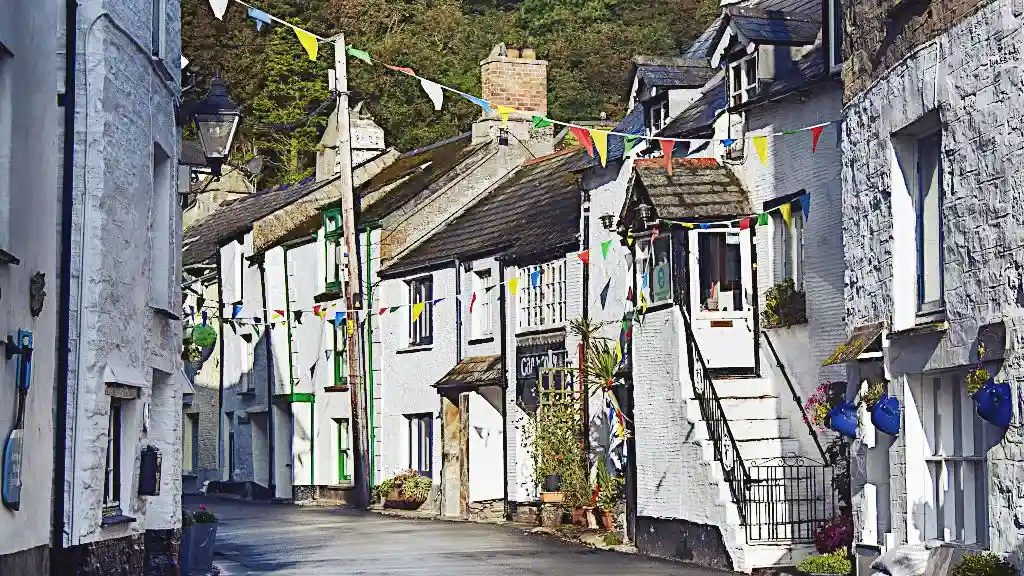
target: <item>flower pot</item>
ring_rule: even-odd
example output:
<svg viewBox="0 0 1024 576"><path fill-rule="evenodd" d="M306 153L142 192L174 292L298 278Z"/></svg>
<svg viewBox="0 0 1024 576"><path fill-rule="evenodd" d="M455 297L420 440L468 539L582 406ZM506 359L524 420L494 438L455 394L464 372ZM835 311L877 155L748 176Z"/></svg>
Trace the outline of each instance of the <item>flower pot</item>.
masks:
<svg viewBox="0 0 1024 576"><path fill-rule="evenodd" d="M192 533L189 557L189 564L186 568L189 570L208 570L212 568L212 564L217 530L217 523L209 524L194 524L191 528Z"/></svg>
<svg viewBox="0 0 1024 576"><path fill-rule="evenodd" d="M828 427L833 430L841 434L850 438L856 438L857 434L858 421L856 408L854 404L846 400L842 400L832 407L828 413Z"/></svg>
<svg viewBox="0 0 1024 576"><path fill-rule="evenodd" d="M883 394L876 404L871 409L871 422L877 429L891 436L897 436L900 428L900 405L897 398Z"/></svg>
<svg viewBox="0 0 1024 576"><path fill-rule="evenodd" d="M389 509L414 510L418 509L425 501L425 499L419 498L413 498L402 496L398 490L392 490L388 495L383 504L383 507Z"/></svg>
<svg viewBox="0 0 1024 576"><path fill-rule="evenodd" d="M180 552L178 565L180 574L186 576L191 566L191 551L193 536L193 526L183 527L182 533L182 537L180 545Z"/></svg>
<svg viewBox="0 0 1024 576"><path fill-rule="evenodd" d="M586 527L587 525L587 510L584 508L577 508L572 511L572 524L577 526Z"/></svg>
<svg viewBox="0 0 1024 576"><path fill-rule="evenodd" d="M544 505L541 510L541 526L548 528L556 528L562 524L562 511L559 507Z"/></svg>
<svg viewBox="0 0 1024 576"><path fill-rule="evenodd" d="M564 494L558 491L550 492L542 491L540 497L542 503L557 504L563 502L564 498Z"/></svg>
<svg viewBox="0 0 1024 576"><path fill-rule="evenodd" d="M610 531L614 531L614 518L613 513L609 510L599 509L594 511L598 516L599 525L604 529Z"/></svg>
<svg viewBox="0 0 1024 576"><path fill-rule="evenodd" d="M549 475L544 478L543 487L543 492L560 492L561 488L561 476L556 474L552 474L554 475Z"/></svg>
<svg viewBox="0 0 1024 576"><path fill-rule="evenodd" d="M975 402L978 415L987 422L1004 429L1008 428L1012 417L1012 408L1011 389L1007 382L997 383L993 379L989 379L984 386L973 394L972 398Z"/></svg>

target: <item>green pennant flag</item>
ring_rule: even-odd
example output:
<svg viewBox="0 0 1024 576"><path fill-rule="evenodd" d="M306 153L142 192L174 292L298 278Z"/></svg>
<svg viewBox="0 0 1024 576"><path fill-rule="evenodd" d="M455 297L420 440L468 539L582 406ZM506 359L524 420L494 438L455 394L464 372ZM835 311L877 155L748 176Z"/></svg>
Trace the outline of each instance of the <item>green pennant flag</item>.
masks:
<svg viewBox="0 0 1024 576"><path fill-rule="evenodd" d="M389 308L389 312L393 312L392 313L397 311L402 307L400 306L393 306Z"/></svg>
<svg viewBox="0 0 1024 576"><path fill-rule="evenodd" d="M607 259L612 240L607 240L603 242L601 244L602 259Z"/></svg>
<svg viewBox="0 0 1024 576"><path fill-rule="evenodd" d="M350 46L345 48L349 55L362 61L369 65L374 64L370 56L366 51L360 50Z"/></svg>
<svg viewBox="0 0 1024 576"><path fill-rule="evenodd" d="M762 226L769 224L769 217L767 213L763 212L758 215L757 220L757 225Z"/></svg>
<svg viewBox="0 0 1024 576"><path fill-rule="evenodd" d="M552 125L553 124L550 120L545 117L537 115L532 115L532 121L533 127L536 129L544 128Z"/></svg>
<svg viewBox="0 0 1024 576"><path fill-rule="evenodd" d="M636 141L640 138L637 136L624 136L624 148L623 157L628 157L629 153L633 148Z"/></svg>
<svg viewBox="0 0 1024 576"><path fill-rule="evenodd" d="M784 135L790 135L795 134L799 131L795 130L786 130L781 133Z"/></svg>

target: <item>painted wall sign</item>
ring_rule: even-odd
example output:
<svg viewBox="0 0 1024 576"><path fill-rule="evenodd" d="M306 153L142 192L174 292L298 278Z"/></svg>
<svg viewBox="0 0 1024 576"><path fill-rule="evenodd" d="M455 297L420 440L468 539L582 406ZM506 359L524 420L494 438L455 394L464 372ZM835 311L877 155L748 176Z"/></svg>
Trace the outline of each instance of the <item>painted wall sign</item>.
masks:
<svg viewBox="0 0 1024 576"><path fill-rule="evenodd" d="M532 413L536 410L539 403L538 384L540 368L563 367L567 365L567 355L564 339L556 342L546 344L526 345L517 346L516 355L517 388L516 395L518 402L522 408Z"/></svg>

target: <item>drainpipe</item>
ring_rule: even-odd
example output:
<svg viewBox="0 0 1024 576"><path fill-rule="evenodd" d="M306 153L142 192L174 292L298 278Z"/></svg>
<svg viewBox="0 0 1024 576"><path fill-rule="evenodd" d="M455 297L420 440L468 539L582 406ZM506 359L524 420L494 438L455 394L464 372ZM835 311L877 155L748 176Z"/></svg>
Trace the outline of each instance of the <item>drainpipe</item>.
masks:
<svg viewBox="0 0 1024 576"><path fill-rule="evenodd" d="M366 236L365 247L366 288L365 289L367 302L366 309L366 340L365 344L366 352L363 356L366 360L366 368L368 420L369 483L371 490L375 483L375 443L374 420L374 381L373 358L373 332L371 316L373 309L373 291L371 269L371 243L373 231L381 228L376 222L368 225L365 231Z"/></svg>
<svg viewBox="0 0 1024 576"><path fill-rule="evenodd" d="M500 296L499 300L500 318L499 326L500 332L500 352L502 371L501 402L501 410L503 433L503 478L504 500L504 515L507 520L511 520L508 483L508 451L507 400L507 390L508 386L507 377L507 344L506 291L504 287L505 277L504 264L499 258L498 263L498 284Z"/></svg>
<svg viewBox="0 0 1024 576"><path fill-rule="evenodd" d="M225 460L223 453L224 449L222 437L225 364L224 345L225 341L223 327L221 323L221 328L218 332L219 375L218 398L218 420L217 424L218 452L218 468L222 468ZM223 311L223 270L220 251L218 248L217 265L217 300ZM233 473L229 468L228 473L228 479L230 480Z"/></svg>
<svg viewBox="0 0 1024 576"><path fill-rule="evenodd" d="M268 487L270 491L272 500L276 497L275 480L275 445L273 404L274 382L274 369L272 340L272 332L268 323L266 331L267 378L268 442ZM270 304L267 298L266 273L264 262L260 261L258 266L260 271L262 299L265 311ZM286 325L290 331L290 312L286 310Z"/></svg>
<svg viewBox="0 0 1024 576"><path fill-rule="evenodd" d="M463 327L461 301L461 287L462 273L459 258L454 258L455 278L455 301L456 311L455 315L456 333L456 365L463 359L463 351L462 328Z"/></svg>
<svg viewBox="0 0 1024 576"><path fill-rule="evenodd" d="M585 458L585 462L589 467L590 457L589 392L586 388L585 367L587 349L589 342L584 341L580 343L579 357L581 401L582 435L582 442ZM582 177L577 176L577 183L582 193L582 227L581 250L589 250L590 246L589 224L590 220L590 193L583 188ZM589 319L589 282L590 278L589 265L583 265L582 315L584 319Z"/></svg>
<svg viewBox="0 0 1024 576"><path fill-rule="evenodd" d="M57 357L57 375L54 393L55 415L53 460L54 468L52 494L51 566L57 566L57 551L64 547L65 518L65 483L66 477L68 380L70 368L70 310L72 235L74 190L74 162L76 86L77 24L77 0L67 0L65 4L65 77L63 98L64 120L61 206L60 265L58 296ZM58 104L62 98L58 94Z"/></svg>

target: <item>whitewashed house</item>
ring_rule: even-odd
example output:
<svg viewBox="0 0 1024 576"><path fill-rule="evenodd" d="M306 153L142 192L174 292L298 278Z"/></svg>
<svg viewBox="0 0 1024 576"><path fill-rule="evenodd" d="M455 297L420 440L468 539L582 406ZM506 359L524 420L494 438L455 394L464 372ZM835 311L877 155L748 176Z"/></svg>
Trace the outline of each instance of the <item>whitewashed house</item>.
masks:
<svg viewBox="0 0 1024 576"><path fill-rule="evenodd" d="M862 570L879 551L939 538L969 549L993 551L1022 569L1020 432L1021 410L1022 291L1020 207L1024 201L1021 118L1022 13L1012 2L955 3L937 11L895 6L883 17L876 2L858 1L845 6L849 28L838 60L844 60L843 203L848 327L864 341L835 358L850 365L850 398L865 377L881 378L902 406L902 425L896 438L876 430L865 415L854 450L856 535ZM1007 427L980 419L981 405L968 394L966 376L981 364L995 380L998 402L1010 419ZM879 43L883 29L891 42ZM890 20L907 24L894 30Z"/></svg>

